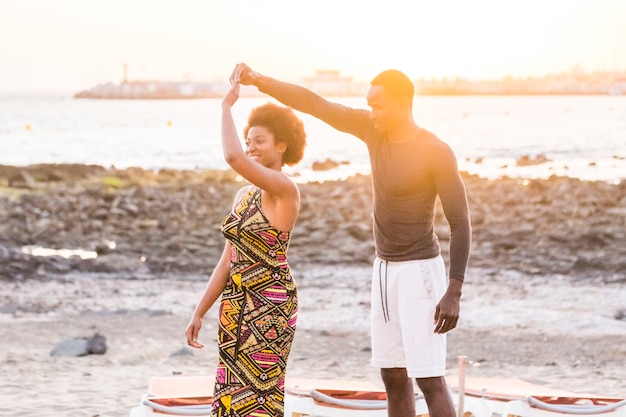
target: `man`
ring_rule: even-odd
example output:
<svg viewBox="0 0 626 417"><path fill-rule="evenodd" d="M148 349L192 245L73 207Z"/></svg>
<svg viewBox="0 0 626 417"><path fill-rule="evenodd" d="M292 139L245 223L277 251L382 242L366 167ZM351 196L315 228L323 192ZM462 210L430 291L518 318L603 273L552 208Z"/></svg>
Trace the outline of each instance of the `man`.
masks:
<svg viewBox="0 0 626 417"><path fill-rule="evenodd" d="M449 146L415 122L412 111L414 88L409 78L398 70L386 70L372 80L366 99L371 110L352 108L328 101L306 88L276 80L253 71L245 64L238 64L231 75L231 82L255 86L262 92L299 111L310 114L339 130L354 135L367 145L370 157L373 192L374 233L376 253L372 277L371 335L372 339L372 364L380 368L388 399L388 415L395 417L415 417L415 407L412 377L423 394L432 417L454 417L455 411L445 380L446 333L456 327L459 315L461 291L470 250L471 226L465 187L458 171L456 158ZM448 280L434 227L434 212L438 195L450 227L450 272Z"/></svg>

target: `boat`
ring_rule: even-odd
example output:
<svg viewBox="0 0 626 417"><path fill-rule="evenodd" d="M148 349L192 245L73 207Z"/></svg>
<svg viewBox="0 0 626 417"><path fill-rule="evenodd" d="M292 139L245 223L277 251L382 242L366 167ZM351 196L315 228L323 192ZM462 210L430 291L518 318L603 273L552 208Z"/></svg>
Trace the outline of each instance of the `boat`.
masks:
<svg viewBox="0 0 626 417"><path fill-rule="evenodd" d="M461 374L446 378L452 394L459 417L491 417L495 416L510 417L570 417L590 414L611 417L626 417L626 399L609 397L603 398L593 395L548 388L514 378L467 378ZM380 386L366 381L326 380L288 378L285 383L285 417L319 416L324 417L387 417L385 392ZM209 417L211 413L211 392L214 380L213 376L173 376L152 378L149 384L148 393L143 396L138 406L132 408L129 417L150 417L168 415L192 415ZM428 416L428 410L423 396L418 393L416 397L416 416Z"/></svg>
<svg viewBox="0 0 626 417"><path fill-rule="evenodd" d="M366 416L386 415L386 396L383 388L366 381L325 380L288 378L285 382L285 416L301 416L319 414L319 408L331 407L335 416L338 409L342 412L341 416L361 416L364 410L375 413ZM132 409L129 417L141 417L164 416L162 414L207 416L211 416L211 394L214 378L210 376L174 376L170 377L153 377L150 381L147 394L142 397L140 404Z"/></svg>

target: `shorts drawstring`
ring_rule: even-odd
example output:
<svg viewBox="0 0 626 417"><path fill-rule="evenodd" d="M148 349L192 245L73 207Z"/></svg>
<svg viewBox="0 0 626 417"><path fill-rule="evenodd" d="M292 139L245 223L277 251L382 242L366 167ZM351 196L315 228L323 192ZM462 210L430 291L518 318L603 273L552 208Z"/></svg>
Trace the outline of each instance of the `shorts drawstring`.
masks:
<svg viewBox="0 0 626 417"><path fill-rule="evenodd" d="M388 265L388 261L382 259L379 264L379 284L381 300L381 304L383 312L383 315L385 323L390 321L389 313L388 300L388 279L387 275ZM385 264L385 269L384 278L385 282L384 289L383 293L382 276L382 265L383 261Z"/></svg>

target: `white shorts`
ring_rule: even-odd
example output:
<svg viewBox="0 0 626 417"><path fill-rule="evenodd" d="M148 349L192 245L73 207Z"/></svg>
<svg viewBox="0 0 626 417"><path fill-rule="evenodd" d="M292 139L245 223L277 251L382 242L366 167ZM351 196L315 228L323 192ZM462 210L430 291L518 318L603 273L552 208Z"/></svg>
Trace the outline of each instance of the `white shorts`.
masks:
<svg viewBox="0 0 626 417"><path fill-rule="evenodd" d="M448 281L442 256L431 259L396 262L390 262L376 258L373 267L371 293L371 327L372 365L381 368L406 368L409 377L414 378L436 377L445 375L446 352L446 335L434 333L434 321L435 307L447 289Z"/></svg>

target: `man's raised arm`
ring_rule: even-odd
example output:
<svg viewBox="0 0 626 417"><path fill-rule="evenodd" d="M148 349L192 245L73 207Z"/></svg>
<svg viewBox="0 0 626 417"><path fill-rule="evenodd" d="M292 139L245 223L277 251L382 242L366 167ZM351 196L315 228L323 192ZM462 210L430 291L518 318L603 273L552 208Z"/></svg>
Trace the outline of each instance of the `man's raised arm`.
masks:
<svg viewBox="0 0 626 417"><path fill-rule="evenodd" d="M254 71L245 63L236 64L230 78L230 82L256 86L262 92L274 98L283 104L301 112L309 114L323 121L338 130L361 137L363 122L369 119L368 112L364 110L356 110L338 103L330 102L307 88L287 82L280 81Z"/></svg>

